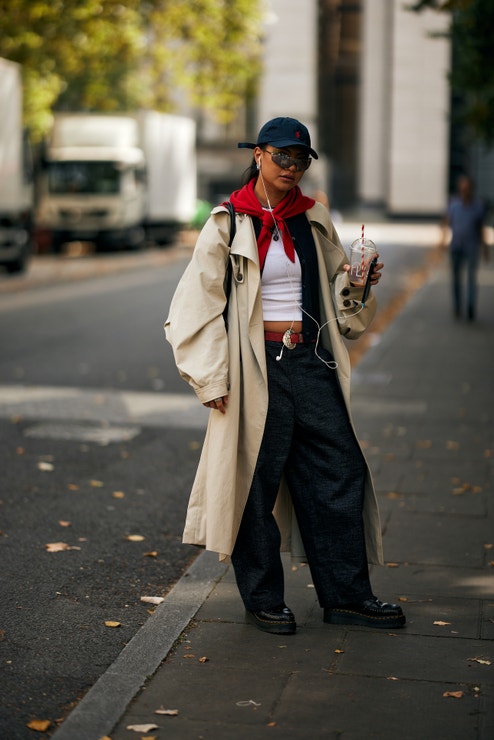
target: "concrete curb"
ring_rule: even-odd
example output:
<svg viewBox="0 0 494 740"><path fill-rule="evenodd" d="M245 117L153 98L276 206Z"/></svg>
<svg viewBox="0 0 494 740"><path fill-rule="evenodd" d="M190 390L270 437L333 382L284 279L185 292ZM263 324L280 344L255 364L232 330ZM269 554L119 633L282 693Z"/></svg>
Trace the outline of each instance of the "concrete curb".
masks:
<svg viewBox="0 0 494 740"><path fill-rule="evenodd" d="M166 657L175 642L228 568L226 564L219 561L217 553L203 552L194 562L169 593L153 614L140 629L112 664L93 686L52 737L56 740L98 740L110 732L124 713L133 698Z"/></svg>

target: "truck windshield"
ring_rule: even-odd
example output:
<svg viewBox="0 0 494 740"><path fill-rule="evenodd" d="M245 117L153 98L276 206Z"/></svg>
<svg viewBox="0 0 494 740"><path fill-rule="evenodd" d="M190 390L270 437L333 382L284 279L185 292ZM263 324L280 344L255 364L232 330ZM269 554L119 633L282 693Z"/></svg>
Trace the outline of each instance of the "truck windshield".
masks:
<svg viewBox="0 0 494 740"><path fill-rule="evenodd" d="M120 180L120 173L114 162L90 162L69 161L65 162L53 162L49 164L48 175L50 192L56 194L84 193L93 194L115 194L119 192Z"/></svg>

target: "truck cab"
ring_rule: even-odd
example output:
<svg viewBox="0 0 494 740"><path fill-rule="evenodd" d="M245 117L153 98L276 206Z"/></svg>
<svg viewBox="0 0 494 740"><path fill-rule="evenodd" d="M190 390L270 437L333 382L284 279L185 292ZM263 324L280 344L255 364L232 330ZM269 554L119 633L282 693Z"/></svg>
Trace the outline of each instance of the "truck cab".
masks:
<svg viewBox="0 0 494 740"><path fill-rule="evenodd" d="M137 123L128 117L108 117L96 115L59 114L56 118L51 140L46 152L40 180L36 220L38 229L49 231L53 251L60 252L64 243L76 240L94 242L97 249L139 248L145 241L143 218L146 208L146 186L144 153L137 144Z"/></svg>

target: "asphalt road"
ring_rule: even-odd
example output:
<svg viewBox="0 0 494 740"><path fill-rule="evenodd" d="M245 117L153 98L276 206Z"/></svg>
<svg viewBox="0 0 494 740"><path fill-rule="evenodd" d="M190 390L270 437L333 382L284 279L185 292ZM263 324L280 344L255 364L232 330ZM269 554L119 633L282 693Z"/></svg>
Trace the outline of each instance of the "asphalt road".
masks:
<svg viewBox="0 0 494 740"><path fill-rule="evenodd" d="M140 597L163 597L197 553L195 548L183 546L180 540L188 494L197 463L204 430L205 412L177 373L163 334L163 321L173 290L189 256L188 250L178 248L127 255L104 255L76 260L36 257L25 277L0 277L0 426L1 504L0 663L2 672L0 702L0 736L9 740L49 737L55 727L113 661L147 618L151 606ZM418 228L381 231L380 250L386 264L387 280L378 288L383 309L408 290L410 276L420 273L432 240L430 228L419 232ZM44 734L27 728L32 719L51 720L51 729ZM63 550L51 552L54 543L64 543Z"/></svg>

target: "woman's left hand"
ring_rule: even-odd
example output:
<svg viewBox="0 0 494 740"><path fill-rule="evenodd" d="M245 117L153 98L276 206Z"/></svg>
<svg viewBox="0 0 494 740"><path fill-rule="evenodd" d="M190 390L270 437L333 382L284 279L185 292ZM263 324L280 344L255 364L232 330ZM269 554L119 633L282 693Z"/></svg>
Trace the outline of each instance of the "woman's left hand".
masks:
<svg viewBox="0 0 494 740"><path fill-rule="evenodd" d="M377 262L374 266L370 281L371 286L374 286L378 284L381 278L381 272L384 266L384 262ZM350 271L350 264L346 264L342 267L348 274ZM379 255L377 252L375 256L379 260Z"/></svg>
<svg viewBox="0 0 494 740"><path fill-rule="evenodd" d="M381 278L381 272L384 266L384 262L377 262L374 266L372 274L370 280L371 285L374 286L378 284ZM376 257L379 261L379 255L380 254L376 253Z"/></svg>

